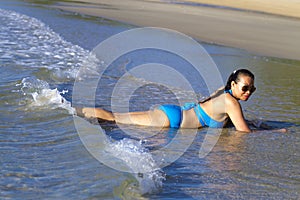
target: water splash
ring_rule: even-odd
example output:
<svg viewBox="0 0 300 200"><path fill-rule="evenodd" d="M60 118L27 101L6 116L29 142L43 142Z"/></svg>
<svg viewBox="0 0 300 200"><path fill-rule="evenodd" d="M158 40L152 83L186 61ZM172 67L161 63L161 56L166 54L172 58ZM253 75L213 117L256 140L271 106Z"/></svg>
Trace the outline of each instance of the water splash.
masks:
<svg viewBox="0 0 300 200"><path fill-rule="evenodd" d="M67 110L69 114L75 114L75 109L72 107L70 102L65 99L62 95L68 92L67 90L60 91L56 88L54 89L50 89L49 85L46 81L40 80L34 77L27 77L22 80L21 84L16 85L20 85L21 87L20 91L21 91L23 95L28 96L28 95L32 97L32 101L28 101L30 102L28 106L37 108L41 108L54 109L61 108Z"/></svg>
<svg viewBox="0 0 300 200"><path fill-rule="evenodd" d="M106 135L104 130L98 124L96 125L90 123L86 120L74 115L75 126L82 142L91 155L103 164L118 171L128 173L130 181L125 183L119 188L117 193L129 195L133 194L136 195L152 194L158 192L162 187L162 183L165 179L163 170L158 166L154 159L154 157L144 146L143 142L127 138L121 139L123 140L114 141Z"/></svg>
<svg viewBox="0 0 300 200"><path fill-rule="evenodd" d="M162 183L165 179L164 172L157 165L150 152L143 146L141 141L132 140L132 139L125 138L125 139L109 144L107 151L113 154L113 156L118 158L130 168L132 173L135 177L138 182L139 190L141 194L149 194L157 192L162 188ZM129 186L133 189L132 185Z"/></svg>

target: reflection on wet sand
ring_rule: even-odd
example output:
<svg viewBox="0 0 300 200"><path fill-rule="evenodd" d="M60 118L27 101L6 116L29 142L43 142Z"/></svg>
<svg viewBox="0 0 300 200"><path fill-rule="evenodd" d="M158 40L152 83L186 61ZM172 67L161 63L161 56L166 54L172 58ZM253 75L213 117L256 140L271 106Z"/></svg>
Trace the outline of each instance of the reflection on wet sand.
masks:
<svg viewBox="0 0 300 200"><path fill-rule="evenodd" d="M244 142L244 136L248 134L239 132L225 130L219 139L212 152L207 157L207 159L211 168L216 171L220 171L224 170L229 171L236 171L241 169L241 159L242 159L241 155L245 153Z"/></svg>

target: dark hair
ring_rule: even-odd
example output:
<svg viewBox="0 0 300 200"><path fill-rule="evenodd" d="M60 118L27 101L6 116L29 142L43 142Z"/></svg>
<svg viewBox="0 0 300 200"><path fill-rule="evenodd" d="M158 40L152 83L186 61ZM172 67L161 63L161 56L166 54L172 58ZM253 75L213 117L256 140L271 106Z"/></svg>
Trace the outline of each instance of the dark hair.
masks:
<svg viewBox="0 0 300 200"><path fill-rule="evenodd" d="M248 70L246 69L240 69L233 71L231 75L229 77L225 86L225 88L223 87L217 90L210 96L199 101L199 103L203 103L222 94L224 93L224 90L230 90L231 88L231 83L232 81L237 82L239 79L240 75L243 75L251 77L254 81L254 74Z"/></svg>
<svg viewBox="0 0 300 200"><path fill-rule="evenodd" d="M225 86L225 90L230 90L231 88L231 83L232 81L237 82L239 79L240 75L243 75L248 76L254 80L254 74L248 70L246 69L237 69L239 70L235 70L229 77Z"/></svg>

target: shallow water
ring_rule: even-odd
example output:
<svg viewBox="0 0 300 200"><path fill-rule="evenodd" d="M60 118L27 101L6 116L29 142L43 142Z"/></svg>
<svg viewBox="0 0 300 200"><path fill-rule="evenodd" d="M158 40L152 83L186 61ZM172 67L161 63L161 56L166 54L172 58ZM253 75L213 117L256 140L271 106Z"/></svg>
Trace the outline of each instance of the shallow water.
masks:
<svg viewBox="0 0 300 200"><path fill-rule="evenodd" d="M255 83L258 89L248 102L242 104L247 120L261 120L274 127L290 129L287 134L278 133L271 131L262 131L254 134L242 135L235 134L232 128L225 129L211 153L203 158L199 158L199 150L206 136L208 129L190 130L180 133L173 129L161 130L140 127L122 126L106 123L100 125L107 134L97 144L97 152L103 162L98 161L84 146L84 140L96 141L99 125L94 121L88 122L72 116L74 111L70 105L93 105L94 99L85 98L73 99L73 85L79 68L89 63L89 70L93 70L93 64L101 65L101 61L87 60L90 52L97 44L112 35L131 28L132 26L102 19L49 9L16 1L0 2L0 58L1 68L0 81L1 127L0 136L1 170L0 191L1 199L32 199L36 198L49 199L171 199L179 198L190 199L299 199L300 184L299 169L300 160L299 151L300 138L299 117L299 94L300 62L275 58L260 57L237 49L209 44L202 44L212 56L224 79L238 66L247 66L256 76ZM140 64L158 62L180 69L184 66L188 69L188 63L165 52L148 49L127 54L119 58L107 69L97 87L96 105L111 110L111 98L122 100L122 94L112 95L118 80L129 70ZM140 81L145 85L133 92L130 101L130 110L145 110L162 103L178 103L175 92L188 99L190 93L179 88L171 89L166 85L158 85L131 77L127 77L133 85ZM177 154L184 142L188 142L192 138L193 142L179 159L164 167L159 151L168 144L178 145L167 150L168 156ZM196 79L190 70L183 70L199 97L207 95L207 89L201 78ZM113 169L103 161L108 163L130 171L124 172ZM126 94L130 88L128 84L122 91ZM91 72L87 77L93 80L95 74ZM121 110L125 105L118 105Z"/></svg>

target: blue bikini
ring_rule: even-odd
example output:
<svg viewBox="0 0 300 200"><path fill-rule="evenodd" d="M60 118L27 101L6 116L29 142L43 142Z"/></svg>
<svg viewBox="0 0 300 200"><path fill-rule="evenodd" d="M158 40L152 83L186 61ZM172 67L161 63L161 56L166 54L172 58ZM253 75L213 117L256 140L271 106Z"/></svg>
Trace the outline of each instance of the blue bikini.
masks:
<svg viewBox="0 0 300 200"><path fill-rule="evenodd" d="M182 108L179 106L175 105L171 105L167 104L168 105L162 105L157 109L164 111L168 118L170 123L170 127L173 128L179 128L182 121Z"/></svg>
<svg viewBox="0 0 300 200"><path fill-rule="evenodd" d="M207 114L202 108L199 103L185 103L185 105L181 107L176 105L168 105L170 104L165 105L161 105L158 109L164 111L168 118L170 123L170 127L173 128L179 128L181 124L182 120L183 110L188 110L193 108L195 112L202 127L208 126L209 127L218 128L222 128L224 125L224 121L222 122L217 121L213 119L209 116ZM225 93L229 93L232 94L232 90L226 90Z"/></svg>
<svg viewBox="0 0 300 200"><path fill-rule="evenodd" d="M182 120L183 110L188 110L194 108L194 110L202 127L208 126L209 127L217 128L221 128L224 126L224 122L220 122L210 118L198 103L186 103L185 105L181 107L176 105L163 105L158 108L159 109L165 112L169 120L171 129L172 128L179 128L181 124Z"/></svg>

